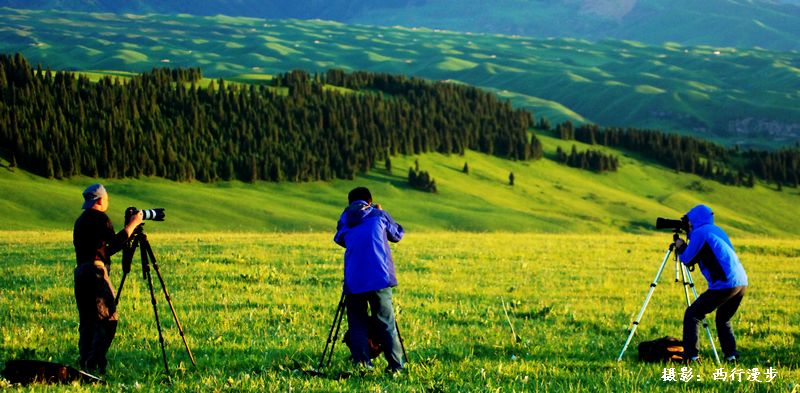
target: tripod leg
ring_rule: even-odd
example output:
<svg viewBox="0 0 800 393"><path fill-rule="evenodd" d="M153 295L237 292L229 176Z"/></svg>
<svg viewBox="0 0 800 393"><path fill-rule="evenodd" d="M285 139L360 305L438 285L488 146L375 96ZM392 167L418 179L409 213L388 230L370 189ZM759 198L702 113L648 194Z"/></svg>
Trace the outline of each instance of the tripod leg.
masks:
<svg viewBox="0 0 800 393"><path fill-rule="evenodd" d="M141 252L143 272L147 280L154 312L155 319L157 327L164 365L166 374L169 374L169 370L165 350L165 346L157 308L157 302L154 293L152 278L149 265L147 259L147 253L143 251Z"/></svg>
<svg viewBox="0 0 800 393"><path fill-rule="evenodd" d="M155 257L149 243L145 240L142 245L142 253L146 252L149 256L150 260L159 280L167 302L169 306L174 319L178 328L179 332L192 364L196 367L196 363L190 348L187 342L184 331L178 317L171 300L171 298L168 292Z"/></svg>
<svg viewBox="0 0 800 393"><path fill-rule="evenodd" d="M721 363L710 329L709 325L705 317L702 322L705 329L717 364L720 365ZM684 265L683 268L683 273L686 277L685 281L691 289L694 295L695 301L699 297L689 270L689 267ZM689 297L688 290L687 288L686 294L687 304L691 304Z"/></svg>
<svg viewBox="0 0 800 393"><path fill-rule="evenodd" d="M122 266L123 274L116 296L115 301L115 305L118 305L122 290L130 269L133 257L138 246L138 236L134 236L133 239L126 243L123 249L123 255Z"/></svg>
<svg viewBox="0 0 800 393"><path fill-rule="evenodd" d="M691 302L689 292L689 282L686 275L687 273L686 266L682 264L675 267L679 268L679 271L676 271L676 274L680 273L681 280L682 280L685 297L687 306L691 306Z"/></svg>
<svg viewBox="0 0 800 393"><path fill-rule="evenodd" d="M118 305L121 294L128 272L124 272L117 292L116 295L115 301L115 305Z"/></svg>
<svg viewBox="0 0 800 393"><path fill-rule="evenodd" d="M647 294L644 302L633 324L628 337L618 357L617 361L621 361L623 355L628 347L633 336L638 327L638 326L648 304L657 285L658 281L664 270L668 259L673 249L672 244L666 253L658 271L653 281L650 285L650 288Z"/></svg>
<svg viewBox="0 0 800 393"><path fill-rule="evenodd" d="M333 332L339 318L341 312L343 312L345 296L344 291L341 296L340 300L337 306L336 312L329 332L323 352L318 364L317 369L318 371L322 368L329 346L332 342Z"/></svg>
<svg viewBox="0 0 800 393"><path fill-rule="evenodd" d="M395 325L396 329L403 353L404 361L407 362L409 361L404 344L404 342L401 334L400 333L399 326L395 317Z"/></svg>
<svg viewBox="0 0 800 393"><path fill-rule="evenodd" d="M346 306L345 301L346 297L343 297L341 305L341 311L339 312L338 319L336 327L331 345L331 349L328 355L328 359L326 367L329 367L331 363L334 350L339 333L342 319L346 310Z"/></svg>

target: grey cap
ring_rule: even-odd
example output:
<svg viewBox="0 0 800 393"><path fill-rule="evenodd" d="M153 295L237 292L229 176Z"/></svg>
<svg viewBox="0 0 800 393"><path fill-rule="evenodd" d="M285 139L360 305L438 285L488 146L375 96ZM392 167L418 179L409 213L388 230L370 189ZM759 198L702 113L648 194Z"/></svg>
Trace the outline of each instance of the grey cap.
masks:
<svg viewBox="0 0 800 393"><path fill-rule="evenodd" d="M106 190L102 184L96 183L98 184L93 184L86 188L83 192L83 196L85 201L82 207L84 209L88 209L95 205L98 200L107 194Z"/></svg>

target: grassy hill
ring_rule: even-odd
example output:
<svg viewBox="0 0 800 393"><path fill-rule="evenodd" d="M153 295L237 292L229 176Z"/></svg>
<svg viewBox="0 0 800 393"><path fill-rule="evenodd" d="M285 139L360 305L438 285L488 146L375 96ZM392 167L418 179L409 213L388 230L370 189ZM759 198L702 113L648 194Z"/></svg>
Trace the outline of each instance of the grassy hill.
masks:
<svg viewBox="0 0 800 393"><path fill-rule="evenodd" d="M777 52L669 44L655 47L627 41L605 41L598 43L572 39L536 39L514 36L460 33L424 29L353 26L321 21L269 21L256 18L176 16L27 11L0 8L0 52L21 52L34 63L49 64L53 69L143 71L162 66L200 66L206 76L258 81L264 75L298 68L313 71L339 68L414 75L432 79L448 79L491 89L509 98L518 106L527 108L554 121L590 121L605 125L649 127L688 133L722 142L761 146L790 145L800 140L800 67L797 52Z"/></svg>
<svg viewBox="0 0 800 393"><path fill-rule="evenodd" d="M796 236L800 231L796 221L800 191L786 187L782 192L761 186L750 189L731 187L664 169L638 157L624 156L620 151L606 150L620 156L621 166L617 173L597 174L567 167L546 158L532 162L514 162L472 152L464 156L424 155L417 157L392 157L394 171L390 174L381 166L350 181L338 180L328 183L255 183L223 182L214 184L180 183L159 179L104 180L111 197L110 215L120 226L124 209L131 205L141 208L163 207L167 209L167 222L147 224L149 231L182 232L205 231L331 231L346 202L347 191L362 184L372 190L376 202L381 204L410 231L476 231L578 233L649 233L658 216L678 218L696 203L707 203L715 209L719 223L736 235ZM80 211L81 191L96 179L49 180L3 167L0 171L0 209L3 217L0 230L69 230ZM439 194L431 194L408 189L406 175L417 159L421 169L429 171L438 184ZM541 135L547 157L553 157L557 146L569 151L572 143ZM515 173L515 186L508 186L509 172ZM468 175L460 172L466 161L471 169ZM578 142L579 150L588 148Z"/></svg>
<svg viewBox="0 0 800 393"><path fill-rule="evenodd" d="M800 50L800 26L796 21L800 4L795 0L707 0L702 2L691 0L619 0L613 1L579 0L495 0L490 3L480 0L292 0L209 0L201 2L188 2L180 0L140 0L136 1L112 0L0 0L0 6L92 12L188 14L210 16L219 14L277 19L293 18L334 20L349 23L392 26L396 25L489 33L514 34L541 37L573 37L594 40L610 38L634 40L658 45L668 42L678 42L687 45L709 45L735 47L760 47L778 50Z"/></svg>

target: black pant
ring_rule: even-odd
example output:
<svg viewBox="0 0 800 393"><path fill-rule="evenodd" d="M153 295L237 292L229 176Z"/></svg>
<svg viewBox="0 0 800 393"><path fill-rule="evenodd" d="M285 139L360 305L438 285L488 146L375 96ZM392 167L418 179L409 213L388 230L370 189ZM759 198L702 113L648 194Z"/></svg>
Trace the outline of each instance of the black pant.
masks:
<svg viewBox="0 0 800 393"><path fill-rule="evenodd" d="M346 296L346 304L351 343L350 348L354 362L369 365L373 365L369 356L368 334L369 324L368 306L372 312L385 357L388 363L388 369L395 371L402 369L404 364L402 349L396 325L392 302L392 288L386 288L381 290Z"/></svg>
<svg viewBox="0 0 800 393"><path fill-rule="evenodd" d="M106 355L110 347L116 332L117 317L114 292L106 270L102 263L83 264L74 269L74 284L75 296L80 319L79 336L80 365L82 369L104 372L107 365Z"/></svg>
<svg viewBox="0 0 800 393"><path fill-rule="evenodd" d="M738 356L735 339L731 325L731 319L738 309L746 291L746 285L732 288L719 290L709 290L700 295L697 300L688 307L685 313L684 320L683 336L684 354L687 359L698 355L697 345L698 339L698 325L708 313L717 310L715 320L720 343L725 357Z"/></svg>

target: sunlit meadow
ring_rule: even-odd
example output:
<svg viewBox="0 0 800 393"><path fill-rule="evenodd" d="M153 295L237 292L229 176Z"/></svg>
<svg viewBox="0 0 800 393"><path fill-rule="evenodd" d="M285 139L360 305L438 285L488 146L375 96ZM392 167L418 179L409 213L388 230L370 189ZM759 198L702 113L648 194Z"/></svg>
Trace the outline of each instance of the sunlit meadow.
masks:
<svg viewBox="0 0 800 393"><path fill-rule="evenodd" d="M195 369L189 361L162 294L157 293L171 374L165 377L147 285L142 279L138 254L122 295L118 333L109 354L111 366L104 385L35 386L26 389L38 391L420 391L695 391L793 391L800 379L798 350L800 281L800 241L759 238L733 238L750 277L751 287L734 322L743 360L737 365L722 364L724 371L747 370L741 382L714 380L715 366L706 340L700 342L704 363L694 367L692 380L680 382L680 365L646 364L636 361L636 343L666 335L680 336L684 303L682 286L674 283L674 263L669 263L624 361L615 361L670 241L670 236L586 235L433 232L411 233L393 248L400 284L393 294L399 325L409 357L407 373L395 378L378 371L341 378L351 371L346 346L338 342L327 376L317 378L303 372L317 367L341 291L342 250L332 242L332 233L244 233L150 234L150 242L198 364ZM77 365L77 317L72 288L74 257L70 232L2 232L0 238L0 346L5 359L30 358ZM753 368L775 371L772 382L746 381ZM663 382L664 368L677 367L678 382ZM110 275L117 286L121 273L118 255ZM695 276L702 291L705 284L698 271ZM381 358L376 371L386 365ZM513 337L511 325L521 339Z"/></svg>

